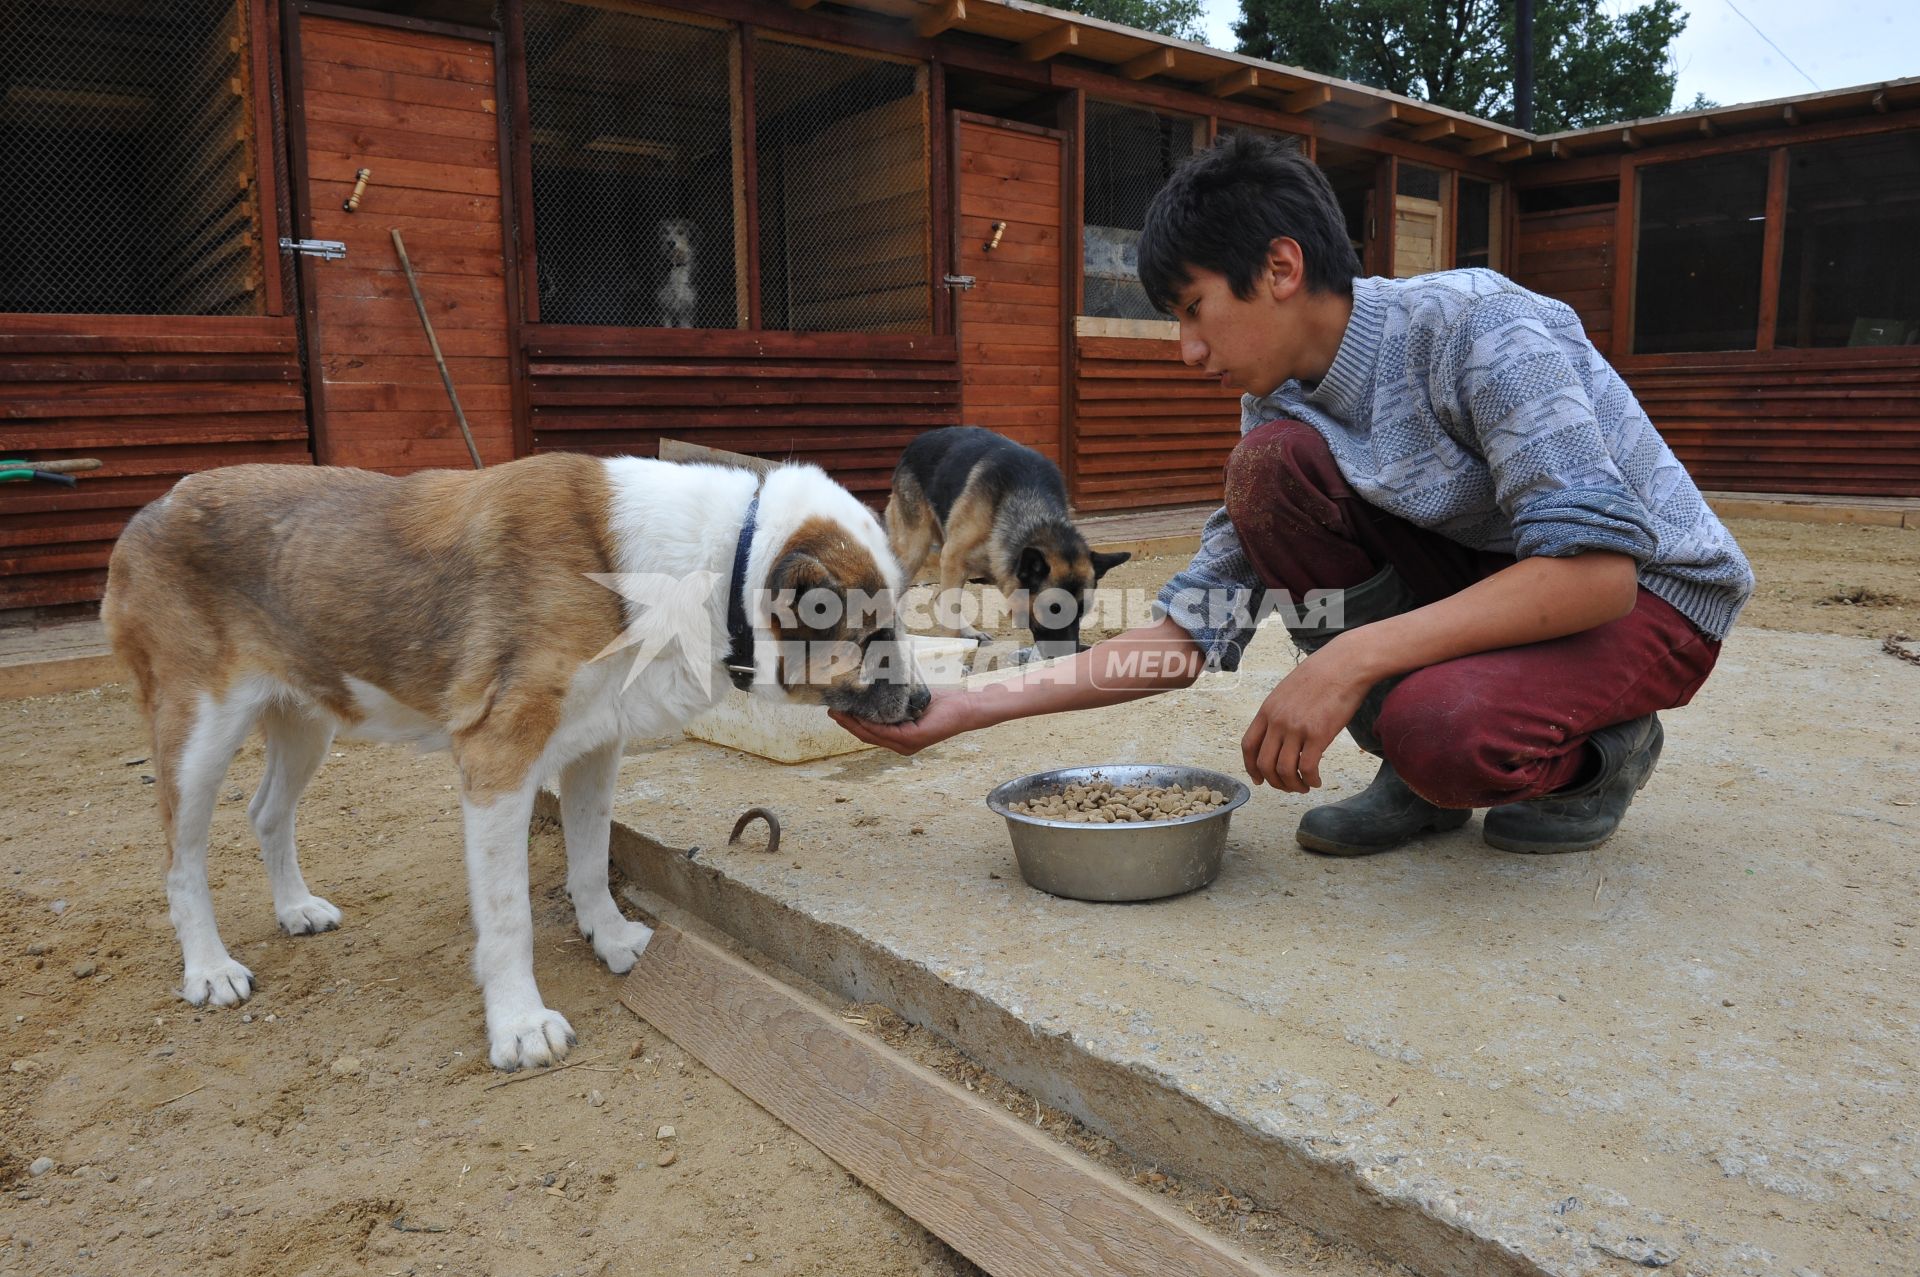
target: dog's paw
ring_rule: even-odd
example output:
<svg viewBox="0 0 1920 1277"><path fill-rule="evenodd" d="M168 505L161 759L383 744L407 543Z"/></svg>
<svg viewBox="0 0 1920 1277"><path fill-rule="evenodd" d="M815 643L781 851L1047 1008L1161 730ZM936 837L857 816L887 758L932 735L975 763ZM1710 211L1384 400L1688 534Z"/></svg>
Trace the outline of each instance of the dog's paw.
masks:
<svg viewBox="0 0 1920 1277"><path fill-rule="evenodd" d="M253 974L245 967L230 958L224 962L207 968L187 968L180 996L193 1005L232 1006L247 1000L252 991Z"/></svg>
<svg viewBox="0 0 1920 1277"><path fill-rule="evenodd" d="M619 922L596 929L590 937L596 954L613 974L624 974L631 969L652 938L653 932L647 925L622 918Z"/></svg>
<svg viewBox="0 0 1920 1277"><path fill-rule="evenodd" d="M494 1068L510 1073L521 1068L550 1065L564 1059L577 1039L566 1019L556 1012L540 1006L532 1015L511 1018L498 1026L489 1025L490 1061Z"/></svg>
<svg viewBox="0 0 1920 1277"><path fill-rule="evenodd" d="M301 901L275 911L281 929L289 935L306 935L333 930L341 924L342 914L338 908L323 898L311 895Z"/></svg>

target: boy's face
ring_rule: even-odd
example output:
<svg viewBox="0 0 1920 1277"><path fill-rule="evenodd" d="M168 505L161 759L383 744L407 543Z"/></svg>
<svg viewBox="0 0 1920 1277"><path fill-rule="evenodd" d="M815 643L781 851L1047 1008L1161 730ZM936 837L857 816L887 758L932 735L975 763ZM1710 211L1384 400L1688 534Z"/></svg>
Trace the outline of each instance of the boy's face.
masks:
<svg viewBox="0 0 1920 1277"><path fill-rule="evenodd" d="M1175 296L1182 361L1220 378L1222 386L1257 396L1266 395L1291 378L1317 379L1326 369L1317 366L1302 304L1308 299L1299 247L1292 239L1276 239L1250 298L1237 298L1224 274L1192 266L1188 283Z"/></svg>

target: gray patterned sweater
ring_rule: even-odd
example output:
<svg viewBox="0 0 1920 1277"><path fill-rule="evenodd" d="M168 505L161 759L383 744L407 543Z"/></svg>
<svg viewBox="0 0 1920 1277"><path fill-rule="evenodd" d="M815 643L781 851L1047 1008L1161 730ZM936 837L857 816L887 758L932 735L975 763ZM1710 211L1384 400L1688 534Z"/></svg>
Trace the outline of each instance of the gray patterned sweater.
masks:
<svg viewBox="0 0 1920 1277"><path fill-rule="evenodd" d="M1638 561L1640 584L1675 607L1709 637L1723 638L1754 589L1749 563L1615 370L1592 346L1572 309L1481 268L1403 279L1355 279L1352 316L1333 363L1316 386L1289 380L1266 397L1242 396L1242 433L1274 419L1299 419L1319 432L1355 493L1371 504L1475 549L1529 556L1567 556L1594 549L1626 554ZM1158 611L1188 630L1217 667L1233 670L1252 631L1245 622L1262 587L1223 508L1208 519L1198 554L1160 591Z"/></svg>

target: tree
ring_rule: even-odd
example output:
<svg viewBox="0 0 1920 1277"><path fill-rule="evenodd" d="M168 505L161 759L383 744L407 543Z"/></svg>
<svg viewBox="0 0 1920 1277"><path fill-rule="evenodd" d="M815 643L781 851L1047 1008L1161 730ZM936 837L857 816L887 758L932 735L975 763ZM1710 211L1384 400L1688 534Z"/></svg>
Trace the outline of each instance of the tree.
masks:
<svg viewBox="0 0 1920 1277"><path fill-rule="evenodd" d="M1513 6L1500 0L1242 0L1243 17L1235 27L1240 52L1389 90L1502 123L1513 122ZM1536 0L1534 20L1534 129L1540 133L1668 113L1677 77L1669 50L1687 22L1678 0L1654 0L1611 17L1597 0Z"/></svg>
<svg viewBox="0 0 1920 1277"><path fill-rule="evenodd" d="M1201 20L1204 6L1202 0L1079 0L1054 4L1053 7L1079 12L1087 16L1181 39L1199 42L1205 40Z"/></svg>

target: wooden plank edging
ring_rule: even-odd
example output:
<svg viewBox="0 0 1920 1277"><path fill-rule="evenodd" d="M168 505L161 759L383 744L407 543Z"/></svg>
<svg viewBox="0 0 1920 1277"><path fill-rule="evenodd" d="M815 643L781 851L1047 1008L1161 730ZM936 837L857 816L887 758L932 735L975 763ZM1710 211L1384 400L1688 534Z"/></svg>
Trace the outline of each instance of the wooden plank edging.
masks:
<svg viewBox="0 0 1920 1277"><path fill-rule="evenodd" d="M1182 1273L1203 1277L1255 1277L1274 1272L1105 1170L1082 1162L1002 1110L899 1054L841 1025L827 1010L708 941L663 925L623 985L620 1001L893 1203L996 1277Z"/></svg>

